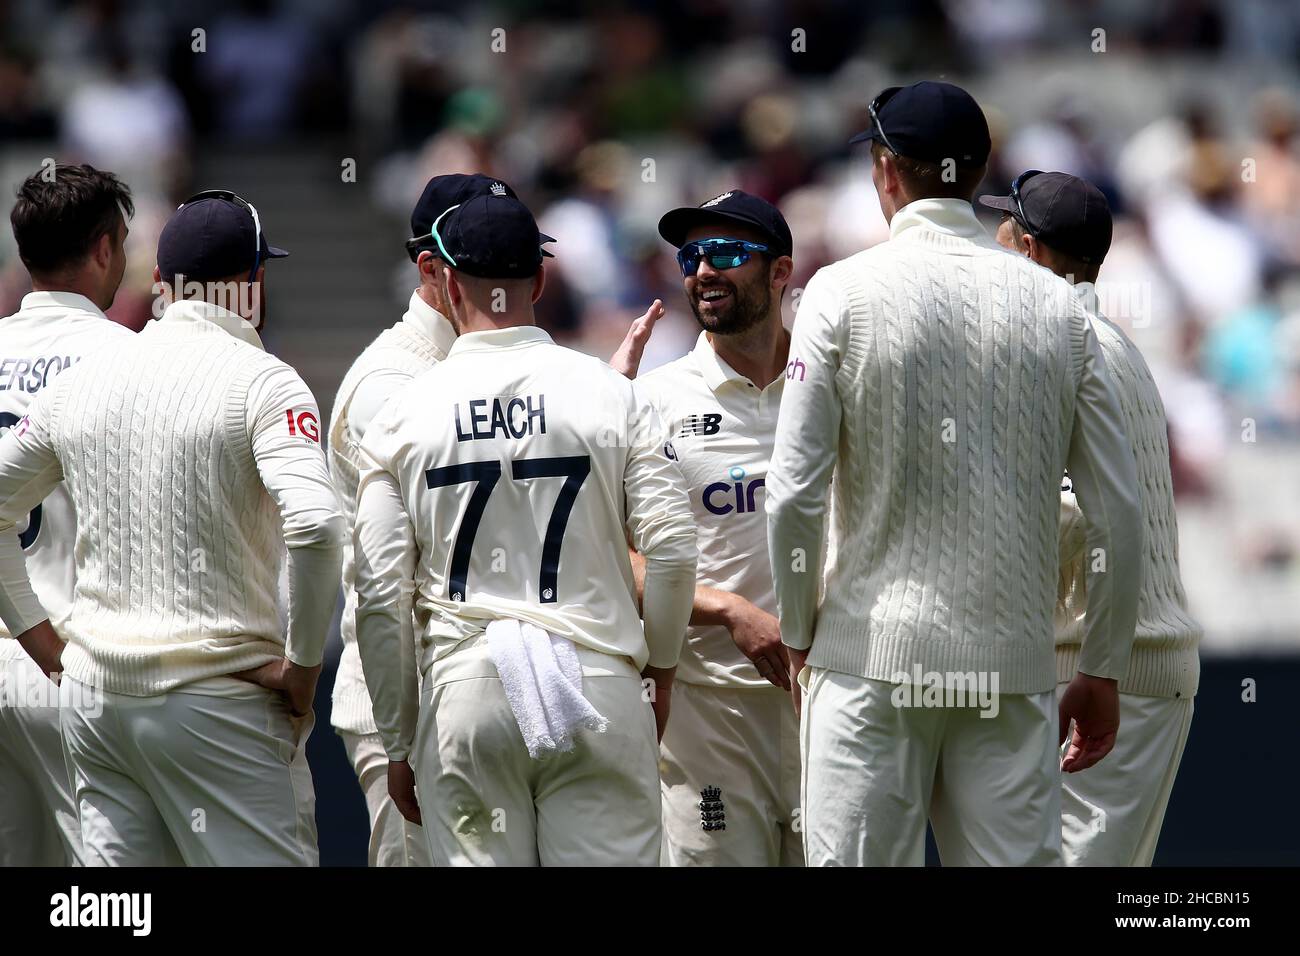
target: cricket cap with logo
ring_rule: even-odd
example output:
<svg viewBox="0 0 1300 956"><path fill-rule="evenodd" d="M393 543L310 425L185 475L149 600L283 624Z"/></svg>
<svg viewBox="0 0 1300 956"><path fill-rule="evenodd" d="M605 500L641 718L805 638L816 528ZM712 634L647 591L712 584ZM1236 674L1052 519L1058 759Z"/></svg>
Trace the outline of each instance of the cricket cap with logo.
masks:
<svg viewBox="0 0 1300 956"><path fill-rule="evenodd" d="M756 196L737 189L732 189L708 200L697 207L678 207L664 214L658 224L658 231L665 240L679 249L685 244L687 235L698 225L724 225L728 222L747 226L761 233L772 256L791 255L793 250L792 236L786 220L776 206Z"/></svg>
<svg viewBox="0 0 1300 956"><path fill-rule="evenodd" d="M478 173L470 174L448 174L435 176L428 181L411 214L410 221L412 236L406 243L408 254L413 262L417 261L421 251L430 251L437 255L438 249L432 234L432 228L435 221L450 208L476 196L493 195L517 198L515 191L504 181Z"/></svg>

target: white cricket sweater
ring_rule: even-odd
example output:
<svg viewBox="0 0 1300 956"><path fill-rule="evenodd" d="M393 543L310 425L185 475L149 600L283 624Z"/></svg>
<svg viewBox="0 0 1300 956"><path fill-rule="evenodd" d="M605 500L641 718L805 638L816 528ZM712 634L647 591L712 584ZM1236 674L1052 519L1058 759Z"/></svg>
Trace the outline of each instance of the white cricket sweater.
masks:
<svg viewBox="0 0 1300 956"><path fill-rule="evenodd" d="M77 293L46 291L24 295L19 312L0 321L0 435L22 418L41 391L54 383L60 374L78 364L83 358L132 335L125 327L111 321L88 299ZM75 514L70 496L60 484L19 523L19 538L33 590L58 630L71 610L75 580L73 545L75 537ZM0 639L0 660L27 657L18 641ZM8 629L0 622L0 638L10 637Z"/></svg>
<svg viewBox="0 0 1300 956"><path fill-rule="evenodd" d="M13 564L15 523L62 478L76 508L76 587L71 611L64 625L64 673L103 690L138 696L158 695L185 684L258 666L285 656L308 667L319 663L335 601L343 526L319 441L318 413L310 392L292 368L263 351L257 333L237 316L204 302L180 301L136 336L86 359L41 393L30 412L0 443L0 617L18 634L48 617L31 592L24 569ZM290 552L290 601L287 638L281 618L278 583L285 544Z"/></svg>
<svg viewBox="0 0 1300 956"><path fill-rule="evenodd" d="M444 359L455 340L455 331L446 318L431 307L415 291L403 319L381 333L359 356L342 379L331 413L328 450L329 469L349 529L354 525L360 472L360 442L370 422L388 398L417 375ZM358 734L377 734L370 696L365 681L356 641L356 564L351 534L344 542L342 573L344 605L340 622L340 635L343 645L332 693L331 725L342 731Z"/></svg>
<svg viewBox="0 0 1300 956"><path fill-rule="evenodd" d="M1128 673L1119 685L1121 692L1154 697L1192 698L1198 690L1200 670L1198 647L1203 630L1189 612L1178 565L1178 533L1171 476L1167 424L1159 391L1140 351L1119 328L1095 313L1092 324L1121 401L1125 430L1136 456L1144 537L1142 586L1138 596L1136 633ZM1075 674L1086 623L1087 581L1085 551L1086 522L1072 492L1062 493L1062 583L1056 615L1056 646L1058 681L1068 681ZM1078 289L1082 297L1089 287Z"/></svg>
<svg viewBox="0 0 1300 956"><path fill-rule="evenodd" d="M1052 617L1057 591L1060 477L1068 461L1089 521L1089 546L1105 549L1108 571L1090 580L1087 634L1078 667L1091 675L1122 678L1127 670L1140 580L1142 538L1134 456L1124 435L1119 402L1085 312L1066 281L993 243L965 201L927 198L910 204L893 216L890 240L818 271L799 303L767 490L770 551L785 643L810 652L809 665L895 683L915 669L939 673L997 672L1003 693L1042 693L1056 686ZM819 558L832 473L834 500L824 597L818 605Z"/></svg>

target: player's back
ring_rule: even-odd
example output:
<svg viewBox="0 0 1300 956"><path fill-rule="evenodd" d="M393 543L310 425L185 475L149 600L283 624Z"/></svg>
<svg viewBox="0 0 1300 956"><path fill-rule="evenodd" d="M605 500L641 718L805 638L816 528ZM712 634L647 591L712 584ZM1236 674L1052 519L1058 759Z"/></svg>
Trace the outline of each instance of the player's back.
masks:
<svg viewBox="0 0 1300 956"><path fill-rule="evenodd" d="M0 433L18 423L41 392L65 372L102 349L131 335L125 328L107 319L89 300L75 293L35 292L25 296L19 312L0 320ZM61 484L31 513L25 526L19 525L20 539L34 592L58 629L71 608L75 575L74 566L75 515L70 494ZM0 656L22 653L16 642L0 641ZM0 623L0 634L7 632Z"/></svg>
<svg viewBox="0 0 1300 956"><path fill-rule="evenodd" d="M281 362L203 317L184 317L186 310L202 313L202 303L179 303L130 341L96 354L51 397L51 439L64 469L64 481L77 505L77 590L68 630L73 641L101 646L117 643L157 647L161 654L190 642L265 637L280 632L277 579L282 551L277 507L260 482L250 442L245 397ZM295 419L293 427L306 430L317 423Z"/></svg>
<svg viewBox="0 0 1300 956"><path fill-rule="evenodd" d="M965 641L1011 647L1035 668L1035 684L1051 681L1042 649L1054 601L1059 475L1067 457L1083 360L1086 317L1067 283L1025 259L1010 255L985 238L965 239L917 228L820 271L843 291L843 312L849 319L847 358L837 386L844 401L840 466L855 477L836 486L836 551L818 627L839 621L847 632L860 633L860 610L868 608L874 633L887 631L908 648L910 641Z"/></svg>
<svg viewBox="0 0 1300 956"><path fill-rule="evenodd" d="M420 376L381 412L366 435L365 448L379 450L398 479L418 545L416 612L435 648L435 658L492 620L507 616L529 621L590 648L644 661L645 651L627 548L628 534L653 541L660 516L666 529L686 512L680 482L652 480L634 491L624 487L634 455L662 438L628 381L595 359L554 344L542 330L524 327L462 335L447 360ZM664 495L663 513L641 521L634 512L651 515L654 495Z"/></svg>

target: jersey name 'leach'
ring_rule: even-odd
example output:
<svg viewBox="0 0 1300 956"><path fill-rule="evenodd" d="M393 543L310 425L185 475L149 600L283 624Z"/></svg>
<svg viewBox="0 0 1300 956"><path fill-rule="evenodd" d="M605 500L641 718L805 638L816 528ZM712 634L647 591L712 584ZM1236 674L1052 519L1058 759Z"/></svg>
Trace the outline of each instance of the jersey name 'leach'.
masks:
<svg viewBox="0 0 1300 956"><path fill-rule="evenodd" d="M491 399L491 413L487 411L488 399L469 400L467 411L462 412L462 404L458 402L454 405L454 412L457 440L461 442L500 437L522 438L527 435L545 434L545 394L506 398L499 397Z"/></svg>

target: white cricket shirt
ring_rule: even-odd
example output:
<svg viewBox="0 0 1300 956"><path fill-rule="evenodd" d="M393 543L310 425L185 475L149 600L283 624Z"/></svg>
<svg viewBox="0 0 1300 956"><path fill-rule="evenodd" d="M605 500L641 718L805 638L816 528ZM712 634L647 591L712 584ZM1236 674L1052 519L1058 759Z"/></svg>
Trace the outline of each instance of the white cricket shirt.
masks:
<svg viewBox="0 0 1300 956"><path fill-rule="evenodd" d="M455 659L458 646L501 617L530 622L590 650L629 658L637 668L675 666L693 603L697 552L693 519L677 466L662 454L663 429L634 384L594 358L555 345L545 331L529 326L462 334L445 360L398 393L371 423L360 446L368 464L361 475L355 535L358 643L378 728L391 759L404 759L411 749L417 710L417 672L410 632L412 602L421 640L421 669ZM643 633L627 546L629 538L647 559Z"/></svg>
<svg viewBox="0 0 1300 956"><path fill-rule="evenodd" d="M109 320L99 308L82 295L68 292L33 292L23 297L19 312L0 321L0 435L19 422L42 389L51 384L60 373L78 364L84 357L131 334L129 330ZM73 547L75 536L75 515L68 491L60 484L18 524L19 540L34 593L45 608L56 630L60 629L71 608L75 578ZM0 660L26 656L16 641L0 640ZM0 637L12 636L0 621Z"/></svg>
<svg viewBox="0 0 1300 956"><path fill-rule="evenodd" d="M709 344L707 333L701 332L692 352L637 379L638 388L658 412L671 435L665 453L675 457L684 479L696 525L700 556L696 583L736 594L775 616L777 607L768 555L765 483L774 443L784 375L762 389L729 366ZM678 668L677 679L693 684L763 688L772 687L733 642L727 627L720 625L690 626Z"/></svg>

